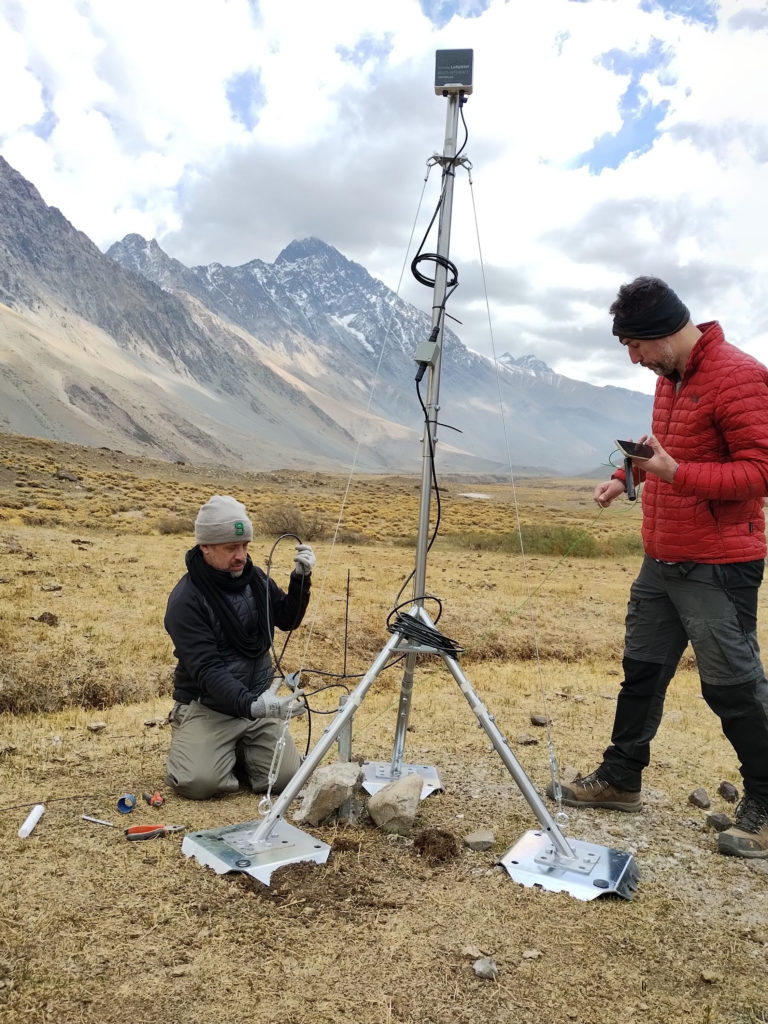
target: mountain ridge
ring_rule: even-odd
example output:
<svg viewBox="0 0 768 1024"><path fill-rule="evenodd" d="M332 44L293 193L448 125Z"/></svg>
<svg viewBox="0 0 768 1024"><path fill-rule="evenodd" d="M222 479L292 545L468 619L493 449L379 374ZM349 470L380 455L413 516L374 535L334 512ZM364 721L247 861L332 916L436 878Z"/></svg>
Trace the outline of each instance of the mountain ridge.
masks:
<svg viewBox="0 0 768 1024"><path fill-rule="evenodd" d="M157 242L131 233L103 253L0 156L0 360L4 369L0 390L0 429L80 443L102 440L152 456L217 463L226 460L254 469L287 467L412 472L420 468L423 422L414 387L416 345L430 335L429 314L403 301L364 269L318 238L294 240L270 264L256 258L236 268L218 264L189 268L164 252ZM442 369L438 464L446 472L504 473L511 441L513 468L545 473L584 472L604 461L614 435L648 419L650 398L620 389L600 389L561 377L533 355L515 357L506 352L497 365L472 351L451 331L446 329ZM604 412L595 413L598 392Z"/></svg>

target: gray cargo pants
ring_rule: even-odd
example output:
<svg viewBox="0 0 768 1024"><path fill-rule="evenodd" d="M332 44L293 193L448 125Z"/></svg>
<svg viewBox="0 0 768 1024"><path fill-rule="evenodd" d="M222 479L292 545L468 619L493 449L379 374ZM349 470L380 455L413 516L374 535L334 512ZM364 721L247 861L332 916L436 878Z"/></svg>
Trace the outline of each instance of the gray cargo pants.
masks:
<svg viewBox="0 0 768 1024"><path fill-rule="evenodd" d="M634 792L641 789L641 772L650 763L650 744L661 722L666 691L689 641L695 653L703 698L720 719L723 731L738 756L745 791L768 808L768 685L761 661L757 638L758 593L764 570L763 560L732 564L660 563L646 556L629 595L623 665L625 676L618 699L611 744L604 753L604 777L619 788Z"/></svg>
<svg viewBox="0 0 768 1024"><path fill-rule="evenodd" d="M194 701L188 704L175 703L169 718L172 730L171 744L167 761L165 782L180 795L193 800L207 799L215 795L237 792L240 787L239 777L247 781L255 792L266 792L276 743L283 733L284 723L281 719L263 719L252 720L227 716ZM272 788L273 792L281 792L298 769L301 760L292 738L286 731L283 753L278 773Z"/></svg>

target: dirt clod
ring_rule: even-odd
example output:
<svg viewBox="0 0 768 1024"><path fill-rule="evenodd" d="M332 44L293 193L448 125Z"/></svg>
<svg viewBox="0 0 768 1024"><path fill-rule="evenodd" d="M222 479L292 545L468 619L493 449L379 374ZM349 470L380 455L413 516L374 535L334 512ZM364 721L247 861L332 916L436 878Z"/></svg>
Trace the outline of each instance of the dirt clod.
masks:
<svg viewBox="0 0 768 1024"><path fill-rule="evenodd" d="M433 864L441 863L455 859L459 854L459 847L456 837L451 833L440 829L430 828L417 833L414 838L414 849L417 854Z"/></svg>
<svg viewBox="0 0 768 1024"><path fill-rule="evenodd" d="M59 622L59 617L55 614L47 611L40 614L35 621L52 626L57 626Z"/></svg>

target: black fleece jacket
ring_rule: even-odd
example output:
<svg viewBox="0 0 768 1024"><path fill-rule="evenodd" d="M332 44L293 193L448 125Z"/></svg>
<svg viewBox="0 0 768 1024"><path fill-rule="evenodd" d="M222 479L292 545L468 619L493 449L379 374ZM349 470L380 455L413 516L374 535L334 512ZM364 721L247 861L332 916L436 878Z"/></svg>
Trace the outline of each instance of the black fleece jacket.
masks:
<svg viewBox="0 0 768 1024"><path fill-rule="evenodd" d="M239 593L224 593L247 632L263 636L263 650L254 658L245 657L230 645L209 603L186 573L169 595L164 624L174 644L174 655L177 659L173 699L182 703L197 700L216 711L235 717L250 718L250 703L271 684L273 669L270 645L275 627L286 631L296 628L301 622L309 602L310 576L291 573L287 594L255 565L252 583Z"/></svg>

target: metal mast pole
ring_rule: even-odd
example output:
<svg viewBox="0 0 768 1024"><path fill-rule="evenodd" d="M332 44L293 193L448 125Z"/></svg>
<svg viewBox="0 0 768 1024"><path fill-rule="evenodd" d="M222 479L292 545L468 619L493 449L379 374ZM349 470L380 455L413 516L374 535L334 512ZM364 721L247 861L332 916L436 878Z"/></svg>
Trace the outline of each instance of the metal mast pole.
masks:
<svg viewBox="0 0 768 1024"><path fill-rule="evenodd" d="M437 416L439 408L439 390L448 275L446 264L449 252L459 113L465 98L463 92L449 93L443 154L441 159L442 171L441 197L433 294L431 341L435 343L434 354L427 369L427 394L425 403L426 413L422 441L422 469L420 503L414 578L414 602L423 608L426 583L426 563L429 538L432 478L432 459L437 441ZM401 776L406 733L410 713L416 657L416 653L409 653L406 658L400 696L391 767L392 779Z"/></svg>
<svg viewBox="0 0 768 1024"><path fill-rule="evenodd" d="M425 404L427 413L422 442L422 475L414 586L415 600L421 605L426 583L426 562L429 533L432 479L432 454L436 444L441 362L445 316L445 304L447 289L447 269L445 264L449 253L455 171L454 163L457 150L457 133L460 107L464 100L464 94L449 94L444 148L441 162L443 170L442 195L438 229L437 256L433 293L432 324L436 350L434 360L427 370L427 396Z"/></svg>

